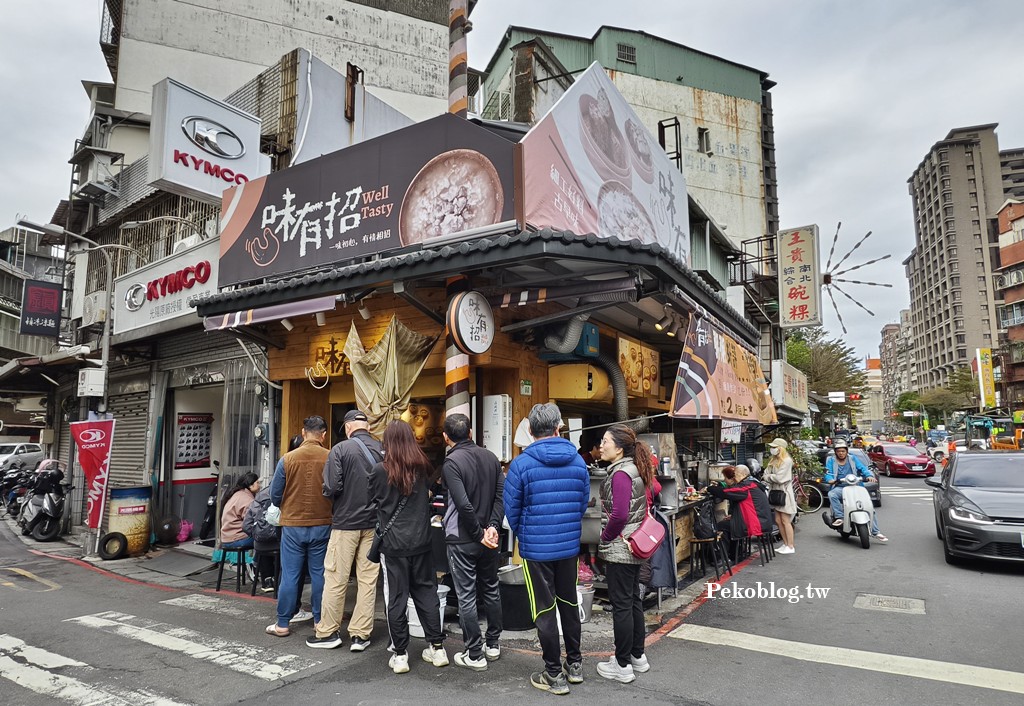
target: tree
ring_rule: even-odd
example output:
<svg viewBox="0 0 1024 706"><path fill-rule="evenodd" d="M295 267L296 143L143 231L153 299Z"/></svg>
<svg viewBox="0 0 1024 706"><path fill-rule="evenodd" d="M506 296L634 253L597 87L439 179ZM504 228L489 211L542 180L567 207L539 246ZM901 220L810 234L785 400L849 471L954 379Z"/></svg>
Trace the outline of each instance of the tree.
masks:
<svg viewBox="0 0 1024 706"><path fill-rule="evenodd" d="M894 406L894 410L901 413L905 411L920 411L920 396L918 392L912 391L900 393Z"/></svg>
<svg viewBox="0 0 1024 706"><path fill-rule="evenodd" d="M821 395L840 390L848 395L860 394L863 400L867 395L866 375L861 367L860 360L853 348L836 339L828 339L824 330L820 327L793 330L786 342L787 362L807 375L809 389ZM833 405L832 411L844 416L859 407L859 403Z"/></svg>
<svg viewBox="0 0 1024 706"><path fill-rule="evenodd" d="M960 406L976 404L979 396L978 384L970 367L968 366L961 366L950 374L947 381L947 389L962 398Z"/></svg>
<svg viewBox="0 0 1024 706"><path fill-rule="evenodd" d="M931 417L936 418L942 418L949 413L962 407L963 403L962 395L955 393L949 389L940 387L921 391L919 398L920 402L926 409Z"/></svg>

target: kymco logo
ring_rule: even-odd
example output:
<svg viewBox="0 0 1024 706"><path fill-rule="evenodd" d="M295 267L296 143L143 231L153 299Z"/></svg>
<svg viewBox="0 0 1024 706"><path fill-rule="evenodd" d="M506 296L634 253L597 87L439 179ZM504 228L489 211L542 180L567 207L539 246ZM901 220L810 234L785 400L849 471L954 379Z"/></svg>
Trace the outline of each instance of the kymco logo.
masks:
<svg viewBox="0 0 1024 706"><path fill-rule="evenodd" d="M102 441L106 438L105 432L99 429L89 429L82 432L80 436L81 441L85 443L93 443Z"/></svg>

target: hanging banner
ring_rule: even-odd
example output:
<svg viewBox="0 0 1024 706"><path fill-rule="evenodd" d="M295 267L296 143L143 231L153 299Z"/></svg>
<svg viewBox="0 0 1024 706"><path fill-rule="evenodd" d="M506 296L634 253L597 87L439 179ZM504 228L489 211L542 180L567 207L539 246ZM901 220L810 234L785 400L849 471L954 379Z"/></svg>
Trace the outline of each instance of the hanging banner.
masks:
<svg viewBox="0 0 1024 706"><path fill-rule="evenodd" d="M673 388L670 416L678 418L703 419L719 419L768 424L777 424L776 410L768 391L767 383L756 356L705 319L692 316Z"/></svg>
<svg viewBox="0 0 1024 706"><path fill-rule="evenodd" d="M685 178L617 89L603 68L596 61L584 72L522 140L523 213L518 214L519 221L535 227L552 229L659 244L689 266L689 214Z"/></svg>
<svg viewBox="0 0 1024 706"><path fill-rule="evenodd" d="M115 420L107 420L70 422L70 430L78 451L78 461L84 472L87 497L87 509L86 526L94 529L100 527L102 506L106 494Z"/></svg>
<svg viewBox="0 0 1024 706"><path fill-rule="evenodd" d="M822 321L821 292L821 276L819 256L819 236L817 224L794 229L780 231L778 235L778 255L777 270L779 274L780 324L781 328L792 328L821 325Z"/></svg>
<svg viewBox="0 0 1024 706"><path fill-rule="evenodd" d="M20 334L53 337L59 337L61 316L60 312L63 294L63 284L29 279L24 281L19 331Z"/></svg>
<svg viewBox="0 0 1024 706"><path fill-rule="evenodd" d="M980 398L980 409L983 410L988 407L996 406L995 387L991 348L980 348L976 350L976 358L977 362Z"/></svg>
<svg viewBox="0 0 1024 706"><path fill-rule="evenodd" d="M213 414L203 413L179 413L177 420L178 429L175 464L175 469L194 468L205 468L210 466Z"/></svg>

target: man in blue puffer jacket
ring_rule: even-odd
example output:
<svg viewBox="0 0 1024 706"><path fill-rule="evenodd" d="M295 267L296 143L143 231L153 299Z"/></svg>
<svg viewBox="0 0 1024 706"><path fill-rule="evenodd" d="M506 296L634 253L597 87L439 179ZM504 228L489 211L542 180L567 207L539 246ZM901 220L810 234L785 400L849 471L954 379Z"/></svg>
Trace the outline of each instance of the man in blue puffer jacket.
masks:
<svg viewBox="0 0 1024 706"><path fill-rule="evenodd" d="M511 463L504 486L504 504L507 521L518 540L532 613L542 650L546 670L531 675L531 685L555 694L569 693L568 683L582 683L581 629L576 590L583 515L589 502L590 484L585 464L573 443L559 435L561 412L555 404L536 404L528 415L531 436L536 439ZM564 671L555 612L556 604L561 620L566 652Z"/></svg>

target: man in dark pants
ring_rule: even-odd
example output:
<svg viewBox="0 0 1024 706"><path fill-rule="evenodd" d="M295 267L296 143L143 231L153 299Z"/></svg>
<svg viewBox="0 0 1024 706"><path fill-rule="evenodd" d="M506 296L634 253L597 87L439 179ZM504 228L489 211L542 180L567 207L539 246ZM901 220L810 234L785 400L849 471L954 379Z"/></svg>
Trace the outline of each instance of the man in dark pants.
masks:
<svg viewBox="0 0 1024 706"><path fill-rule="evenodd" d="M457 413L446 416L443 433L446 443L450 448L443 466L443 478L448 491L448 501L443 523L447 545L447 556L459 603L459 615L466 651L454 654L455 665L478 671L486 670L488 661L498 660L500 653L499 641L502 628L502 617L497 573L498 565L498 529L504 516L502 496L504 480L498 459L492 452L477 445L470 438L470 419L464 414ZM486 649L480 628L477 610L477 587L481 589L487 622Z"/></svg>
<svg viewBox="0 0 1024 706"><path fill-rule="evenodd" d="M581 630L577 595L578 559L582 530L582 518L589 500L590 486L588 473L582 458L573 444L559 435L562 414L556 404L536 404L528 415L530 434L535 440L511 463L505 483L503 499L508 524L517 537L533 616L542 650L545 670L531 675L531 685L554 694L569 694L569 683L581 683L583 679L581 645ZM559 636L555 613L556 608L560 616L566 651L566 663L562 665Z"/></svg>

